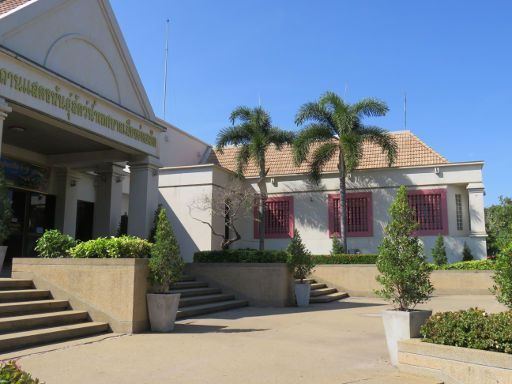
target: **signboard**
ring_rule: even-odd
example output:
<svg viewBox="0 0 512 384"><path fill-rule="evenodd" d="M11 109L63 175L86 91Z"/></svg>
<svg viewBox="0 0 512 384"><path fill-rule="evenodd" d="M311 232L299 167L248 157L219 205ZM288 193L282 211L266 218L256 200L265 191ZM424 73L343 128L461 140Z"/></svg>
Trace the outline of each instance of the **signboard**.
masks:
<svg viewBox="0 0 512 384"><path fill-rule="evenodd" d="M11 187L26 189L41 192L47 192L49 183L50 169L45 167L38 166L25 162L3 157L0 157L0 164L3 168L7 184Z"/></svg>

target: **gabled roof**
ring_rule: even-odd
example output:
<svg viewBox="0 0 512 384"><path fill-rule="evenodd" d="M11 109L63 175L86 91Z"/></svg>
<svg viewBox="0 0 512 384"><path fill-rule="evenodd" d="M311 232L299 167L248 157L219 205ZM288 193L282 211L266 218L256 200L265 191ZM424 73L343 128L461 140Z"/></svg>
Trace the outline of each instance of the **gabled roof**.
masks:
<svg viewBox="0 0 512 384"><path fill-rule="evenodd" d="M391 132L397 142L398 148L398 152L396 160L392 167L407 167L445 164L449 162L442 156L409 131ZM298 167L294 165L292 150L291 146L285 146L279 151L274 147L269 148L266 155L266 165L269 170L268 176L277 176L299 174L303 174L308 172L308 161ZM357 169L365 169L386 168L388 164L386 156L378 146L370 143L365 143L363 149L363 154L359 165ZM211 152L208 162L219 165L229 170L236 171L236 159L239 149L236 147L226 147L222 153L215 150ZM324 166L323 173L332 173L337 172L337 154ZM254 177L258 175L258 169L252 160L247 167L244 173L246 177Z"/></svg>
<svg viewBox="0 0 512 384"><path fill-rule="evenodd" d="M4 14L11 11L20 6L32 0L0 0L0 15Z"/></svg>

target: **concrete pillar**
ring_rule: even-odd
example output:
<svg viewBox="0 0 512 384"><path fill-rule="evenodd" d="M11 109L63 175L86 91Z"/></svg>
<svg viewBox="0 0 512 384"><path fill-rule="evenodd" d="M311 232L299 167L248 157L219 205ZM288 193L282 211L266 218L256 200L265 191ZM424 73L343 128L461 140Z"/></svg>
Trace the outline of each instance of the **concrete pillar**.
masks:
<svg viewBox="0 0 512 384"><path fill-rule="evenodd" d="M115 235L120 222L122 199L122 183L123 179L126 175L122 166L110 163L98 167L96 171L98 175L95 182L96 192L96 196L94 208L94 218L93 231L94 237L102 237Z"/></svg>
<svg viewBox="0 0 512 384"><path fill-rule="evenodd" d="M4 125L4 122L8 115L12 110L7 103L5 99L1 98L0 99L0 158L2 154L2 141Z"/></svg>
<svg viewBox="0 0 512 384"><path fill-rule="evenodd" d="M150 156L142 160L130 162L130 182L129 201L128 224L128 234L143 238L148 238L155 212L158 206L158 169L160 164L157 158Z"/></svg>
<svg viewBox="0 0 512 384"><path fill-rule="evenodd" d="M470 183L467 187L469 202L469 206L470 228L471 228L470 235L473 236L487 236L485 226L484 201L484 185L481 183Z"/></svg>
<svg viewBox="0 0 512 384"><path fill-rule="evenodd" d="M76 230L77 200L77 195L78 185L80 181L79 175L74 173L68 169L64 168L58 168L56 171L56 183L57 187L56 206L56 218L55 225L58 230L75 238Z"/></svg>

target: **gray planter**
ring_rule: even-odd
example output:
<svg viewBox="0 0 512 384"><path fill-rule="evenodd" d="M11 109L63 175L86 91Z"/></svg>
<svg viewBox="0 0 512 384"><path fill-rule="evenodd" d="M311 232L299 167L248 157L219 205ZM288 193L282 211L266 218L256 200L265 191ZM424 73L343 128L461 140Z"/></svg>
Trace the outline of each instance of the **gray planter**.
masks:
<svg viewBox="0 0 512 384"><path fill-rule="evenodd" d="M414 310L409 312L393 310L387 310L382 312L382 317L384 325L386 340L391 362L394 366L398 365L398 341L408 339L420 337L420 328L432 314L432 310Z"/></svg>
<svg viewBox="0 0 512 384"><path fill-rule="evenodd" d="M147 304L151 331L156 332L168 332L173 331L180 298L180 294L172 294L168 293L160 294L151 294L147 293Z"/></svg>
<svg viewBox="0 0 512 384"><path fill-rule="evenodd" d="M8 247L6 246L0 246L0 273L2 270L3 266L7 250Z"/></svg>
<svg viewBox="0 0 512 384"><path fill-rule="evenodd" d="M295 286L295 294L297 306L302 307L308 306L310 301L310 295L311 287L309 283L296 283Z"/></svg>

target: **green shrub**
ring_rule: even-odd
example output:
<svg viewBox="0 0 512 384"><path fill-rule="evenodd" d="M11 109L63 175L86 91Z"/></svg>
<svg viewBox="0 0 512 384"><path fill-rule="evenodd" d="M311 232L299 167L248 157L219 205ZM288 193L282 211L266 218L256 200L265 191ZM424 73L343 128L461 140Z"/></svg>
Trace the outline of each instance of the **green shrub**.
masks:
<svg viewBox="0 0 512 384"><path fill-rule="evenodd" d="M120 236L122 237L99 238L80 243L69 251L71 257L76 258L146 258L149 256L151 249L151 244L146 240L131 236Z"/></svg>
<svg viewBox="0 0 512 384"><path fill-rule="evenodd" d="M11 225L12 211L10 199L8 198L8 194L7 187L4 175L3 169L0 165L0 245L3 245L4 241L9 237L11 230Z"/></svg>
<svg viewBox="0 0 512 384"><path fill-rule="evenodd" d="M337 254L332 256L326 255L314 255L313 258L315 264L375 264L377 260L378 256L377 254Z"/></svg>
<svg viewBox="0 0 512 384"><path fill-rule="evenodd" d="M421 334L426 342L461 347L501 352L512 353L512 311L491 314L487 314L485 311L475 308L467 310L454 312L435 313L421 328Z"/></svg>
<svg viewBox="0 0 512 384"><path fill-rule="evenodd" d="M46 230L42 236L38 239L36 243L35 250L40 257L47 258L52 258L69 257L69 253L70 249L76 246L77 242L70 235L64 234L57 230Z"/></svg>
<svg viewBox="0 0 512 384"><path fill-rule="evenodd" d="M281 250L263 250L263 251L252 249L230 249L226 250L202 251L194 253L194 262L201 263L286 263L288 256L286 252Z"/></svg>
<svg viewBox="0 0 512 384"><path fill-rule="evenodd" d="M462 256L462 261L470 261L474 260L474 257L471 250L467 244L468 243L464 242Z"/></svg>
<svg viewBox="0 0 512 384"><path fill-rule="evenodd" d="M332 256L340 254L342 254L345 252L344 247L342 243L336 234L333 234L332 241L332 245L330 255Z"/></svg>
<svg viewBox="0 0 512 384"><path fill-rule="evenodd" d="M451 264L438 265L434 264L430 264L430 267L434 270L494 270L496 265L495 260L472 260L474 261L459 262Z"/></svg>
<svg viewBox="0 0 512 384"><path fill-rule="evenodd" d="M180 279L184 268L184 262L180 255L180 251L178 243L167 217L166 211L163 208L159 210L156 224L155 241L151 249L151 256L148 263L149 275L149 280L153 286L153 291L157 293L164 293L169 291L171 285Z"/></svg>
<svg viewBox="0 0 512 384"><path fill-rule="evenodd" d="M156 231L157 227L158 219L160 213L163 208L162 204L159 204L157 208L154 213L153 221L152 225L148 239L151 243L154 243L156 239Z"/></svg>
<svg viewBox="0 0 512 384"><path fill-rule="evenodd" d="M310 275L315 265L311 252L307 250L303 242L297 229L294 229L294 235L290 243L287 248L288 257L287 262L288 266L292 273L295 279L300 279L301 283Z"/></svg>
<svg viewBox="0 0 512 384"><path fill-rule="evenodd" d="M436 240L435 246L432 250L432 256L434 263L434 264L439 266L447 264L448 260L447 258L445 245L444 243L444 239L442 235L439 235Z"/></svg>
<svg viewBox="0 0 512 384"><path fill-rule="evenodd" d="M0 366L0 384L38 384L41 382L37 379L33 379L31 375L23 371L18 367L14 361L10 361Z"/></svg>
<svg viewBox="0 0 512 384"><path fill-rule="evenodd" d="M495 264L496 266L496 271L493 277L495 284L493 287L493 292L499 301L511 309L512 309L512 243L498 254Z"/></svg>
<svg viewBox="0 0 512 384"><path fill-rule="evenodd" d="M433 289L430 279L431 268L427 264L421 243L414 233L417 228L417 224L414 211L409 206L406 187L401 186L394 201L389 208L391 222L386 226L384 238L379 249L379 256L376 264L380 274L376 279L382 286L381 290L375 291L378 295L395 305L398 310L405 311L412 309L418 304L428 300Z"/></svg>

